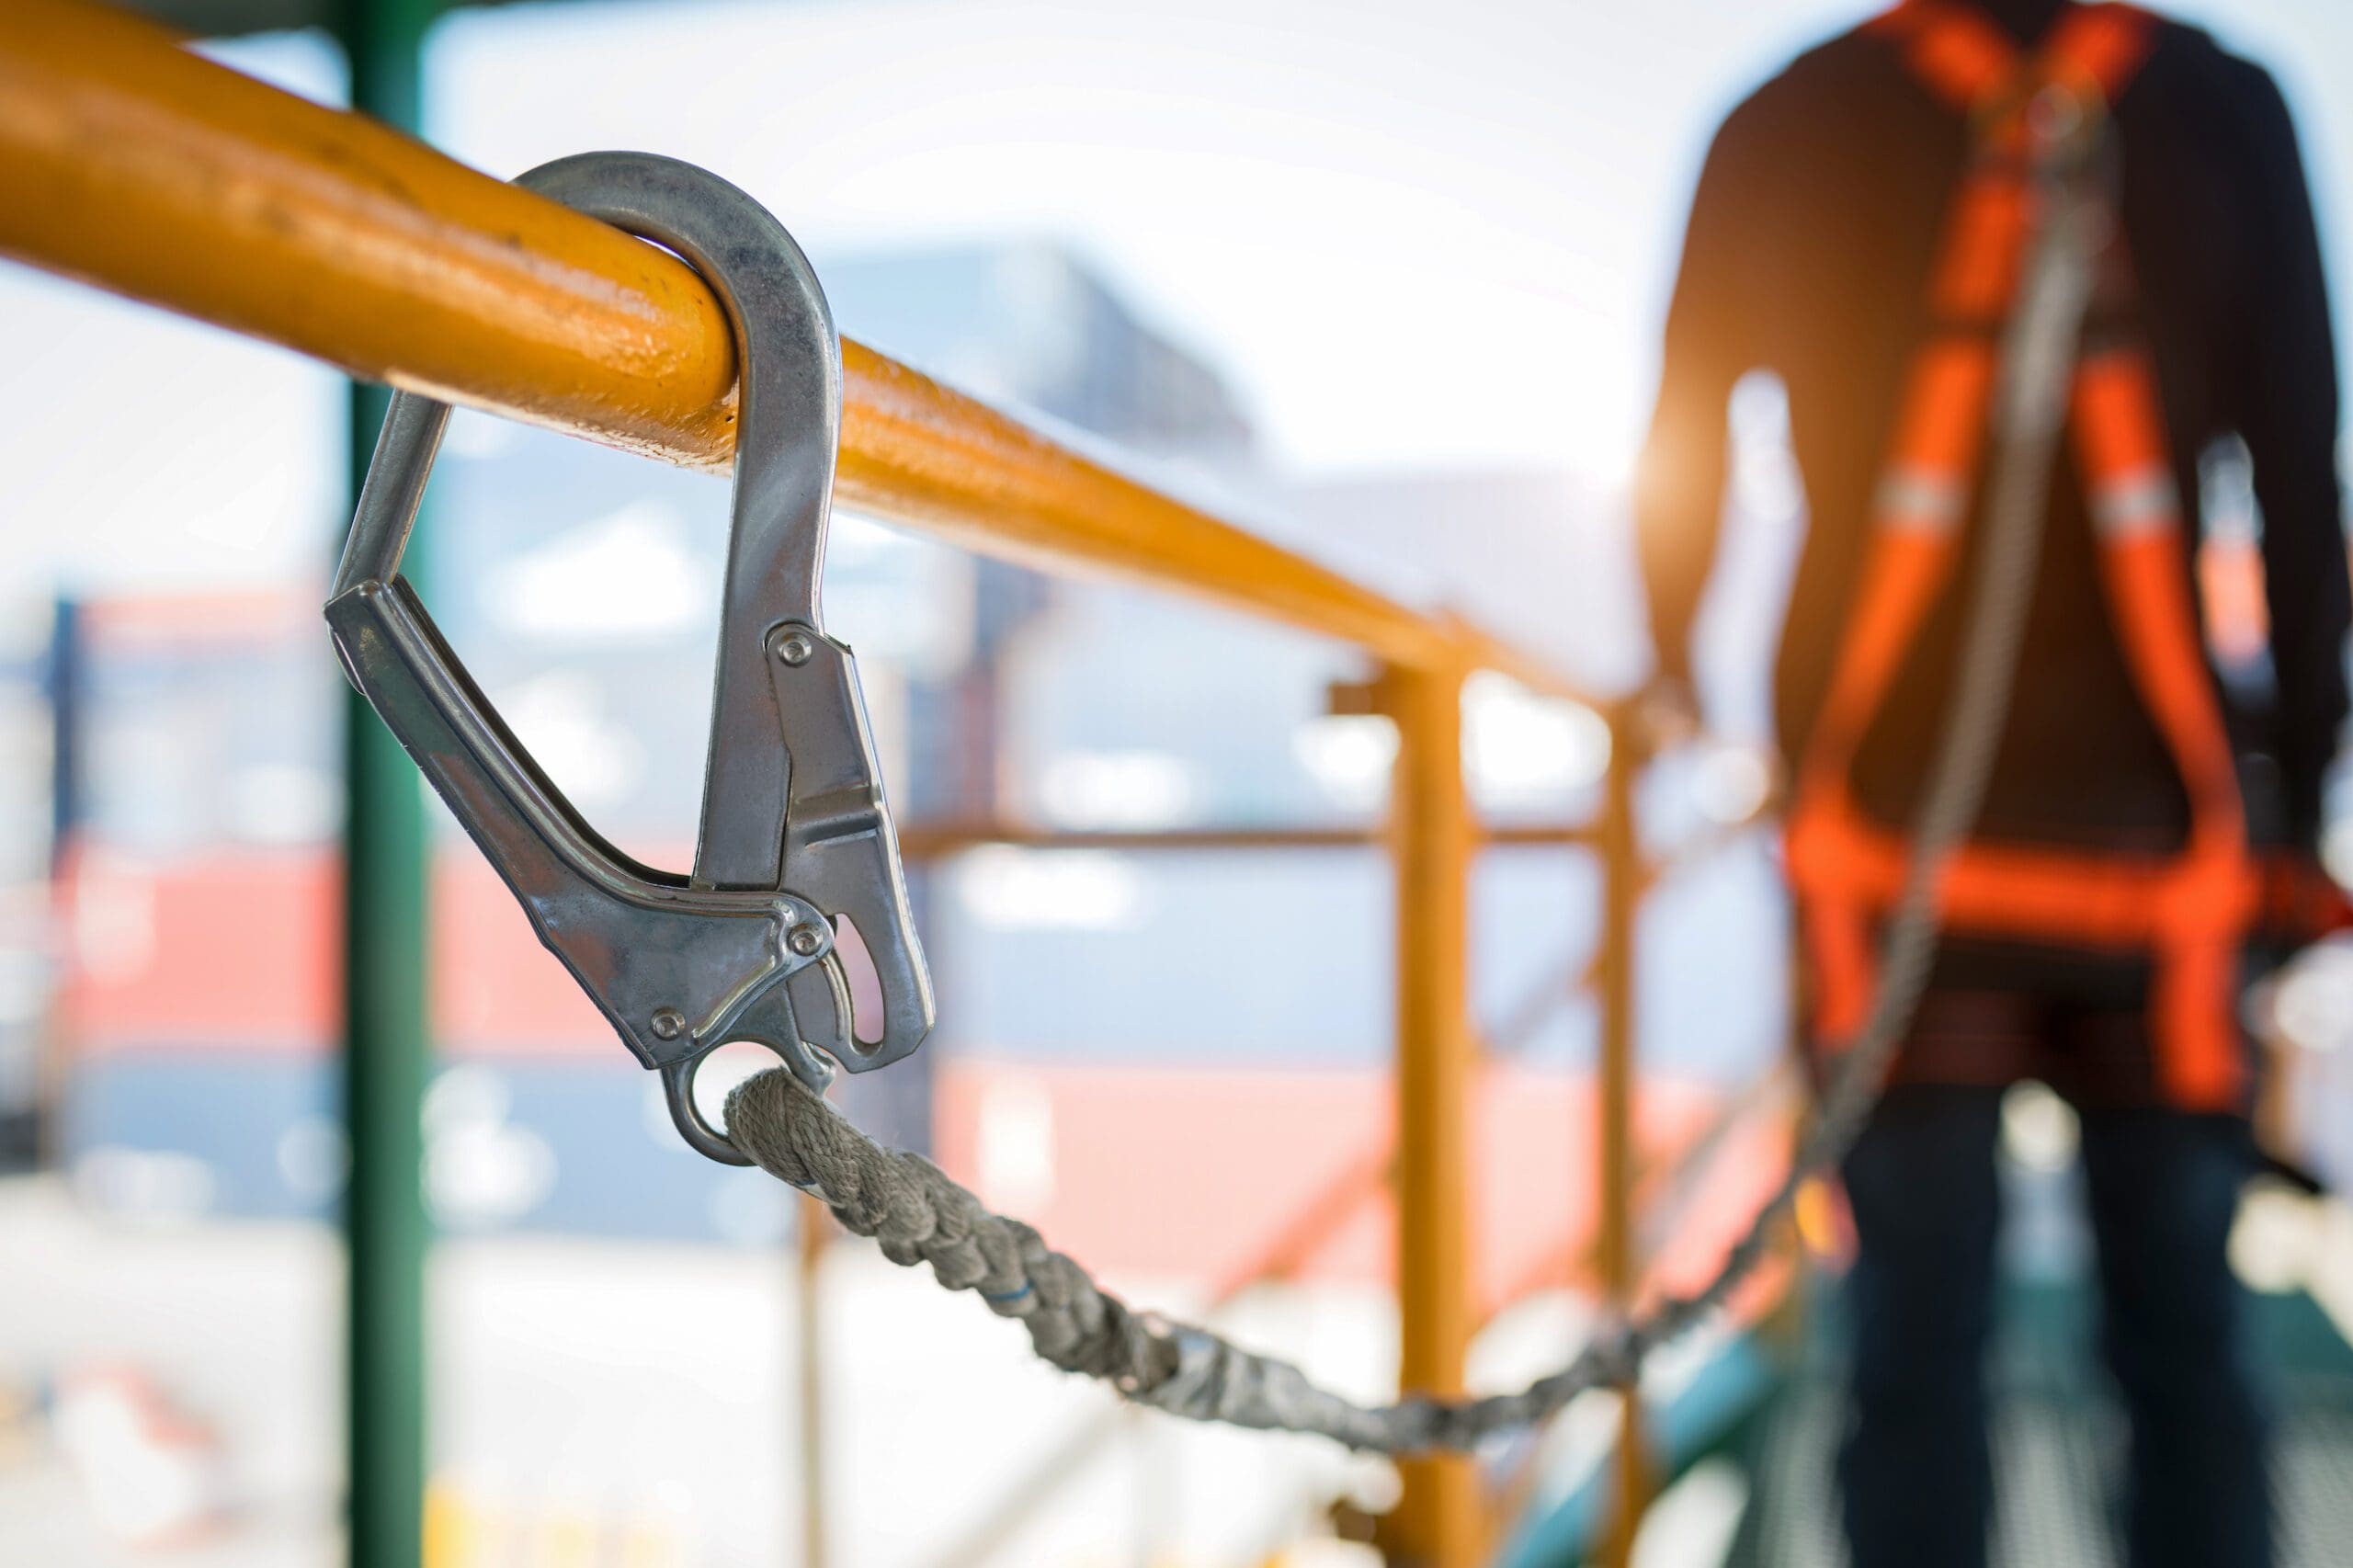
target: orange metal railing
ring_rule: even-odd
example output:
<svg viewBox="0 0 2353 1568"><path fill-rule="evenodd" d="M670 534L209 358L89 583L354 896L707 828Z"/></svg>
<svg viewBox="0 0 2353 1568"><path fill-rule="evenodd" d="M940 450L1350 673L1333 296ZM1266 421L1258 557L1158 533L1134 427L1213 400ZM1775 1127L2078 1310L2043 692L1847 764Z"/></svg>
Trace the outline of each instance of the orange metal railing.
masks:
<svg viewBox="0 0 2353 1568"><path fill-rule="evenodd" d="M387 127L293 97L180 48L175 36L142 20L73 0L12 0L0 9L0 254L303 352L355 374L702 470L733 461L734 354L721 306L699 277L670 253L465 166ZM1466 627L1404 608L855 343L847 343L839 498L860 512L913 525L986 553L1185 590L1251 614L1357 644L1389 663L1415 668L1488 667L1571 696L1546 665Z"/></svg>
<svg viewBox="0 0 2353 1568"><path fill-rule="evenodd" d="M0 254L296 350L365 377L690 466L722 469L733 459L734 362L724 314L699 277L670 254L464 166L382 125L293 97L182 49L172 35L126 16L67 0L14 0L0 8ZM1363 649L1381 668L1368 693L1401 735L1388 846L1396 875L1397 1183L1404 1381L1410 1391L1454 1393L1479 1311L1470 1296L1467 1097L1474 1053L1468 1000L1468 874L1479 836L1461 776L1461 685L1467 672L1490 667L1555 696L1578 694L1543 664L1465 625L1402 606L855 343L844 343L845 403L838 484L843 504L983 551L1051 570L1115 576L1177 591ZM1631 917L1641 883L1631 828L1631 747L1620 715L1607 812L1595 836L1606 865L1601 1272L1617 1298L1633 1290ZM1469 1568L1483 1553L1484 1510L1468 1460L1414 1460L1395 1528L1397 1552L1425 1568ZM1623 1490L1630 1529L1643 1479L1631 1464Z"/></svg>

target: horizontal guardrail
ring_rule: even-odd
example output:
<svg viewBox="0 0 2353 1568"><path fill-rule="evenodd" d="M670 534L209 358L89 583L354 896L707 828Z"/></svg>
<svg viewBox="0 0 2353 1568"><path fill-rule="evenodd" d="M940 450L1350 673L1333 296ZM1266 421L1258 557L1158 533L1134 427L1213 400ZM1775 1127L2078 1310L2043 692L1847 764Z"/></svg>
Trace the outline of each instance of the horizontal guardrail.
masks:
<svg viewBox="0 0 2353 1568"><path fill-rule="evenodd" d="M672 254L468 167L386 126L291 96L183 48L173 33L133 17L65 0L11 0L0 8L0 255L300 351L353 374L694 467L723 470L733 459L735 365L726 317L700 278ZM1556 695L1578 695L1544 664L1463 625L1395 603L854 342L844 342L845 403L837 492L843 504L1003 558L1177 588L1247 613L1347 642L1409 669L1489 667Z"/></svg>
<svg viewBox="0 0 2353 1568"><path fill-rule="evenodd" d="M278 91L195 53L153 24L73 0L0 0L0 255L312 356L355 375L692 467L722 471L733 460L735 364L724 312L699 277L672 254L466 167L391 128ZM1021 563L1176 589L1238 612L1358 646L1387 668L1347 699L1395 721L1400 741L1385 843L1395 868L1396 1192L1401 1387L1437 1397L1458 1396L1477 1310L1470 1296L1469 859L1481 840L1462 778L1462 676L1483 666L1552 695L1591 700L1543 662L1455 619L1400 604L852 341L844 343L845 401L836 494L843 506ZM1631 817L1634 730L1620 708L1597 828L1496 830L1485 841L1591 839L1604 865L1602 1272L1615 1305L1631 1291L1632 914L1643 875ZM1486 1528L1478 1476L1464 1459L1427 1457L1404 1462L1402 1503L1387 1524L1398 1552L1440 1568L1471 1568ZM932 846L1025 835L1016 824L944 824ZM1238 848L1290 839L1290 834L1222 835ZM1639 1504L1640 1473L1630 1467L1624 1495ZM1369 842L1353 827L1315 841Z"/></svg>

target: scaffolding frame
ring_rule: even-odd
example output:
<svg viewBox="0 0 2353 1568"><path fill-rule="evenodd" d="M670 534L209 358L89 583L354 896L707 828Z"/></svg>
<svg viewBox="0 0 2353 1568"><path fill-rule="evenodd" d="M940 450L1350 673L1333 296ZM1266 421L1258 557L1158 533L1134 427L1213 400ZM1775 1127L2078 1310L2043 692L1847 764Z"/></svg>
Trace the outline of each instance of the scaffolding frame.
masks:
<svg viewBox="0 0 2353 1568"><path fill-rule="evenodd" d="M349 0L340 9L359 115L306 102L204 59L155 24L74 0L14 0L0 15L0 255L316 358L354 376L353 453L363 464L389 385L688 466L721 471L732 460L734 358L723 311L699 276L671 254L452 161L402 131L416 122L418 51L435 0ZM1469 869L1483 840L1461 770L1461 692L1468 674L1493 669L1551 697L1594 700L1542 662L1459 620L1401 605L855 342L847 341L838 500L859 512L1032 568L1142 583L1354 646L1377 664L1365 693L1400 735L1386 846L1395 881L1396 1225L1404 1392L1457 1395L1479 1312L1470 1283L1470 1093L1477 1053L1469 999ZM350 744L344 1051L355 1165L346 1220L352 1263L350 1473L353 1562L412 1567L423 1552L425 1229L417 1110L425 1066L423 836L417 779L380 726L355 707ZM1529 835L1590 844L1603 865L1598 1258L1604 1295L1622 1309L1634 1293L1634 922L1645 876L1632 826L1637 732L1623 707L1599 702L1613 741L1601 814L1592 829ZM1471 1460L1412 1460L1384 1544L1413 1568L1472 1568L1495 1533ZM1625 1398L1610 1561L1624 1561L1645 1495L1636 1398ZM1006 824L963 824L943 837L1020 836Z"/></svg>

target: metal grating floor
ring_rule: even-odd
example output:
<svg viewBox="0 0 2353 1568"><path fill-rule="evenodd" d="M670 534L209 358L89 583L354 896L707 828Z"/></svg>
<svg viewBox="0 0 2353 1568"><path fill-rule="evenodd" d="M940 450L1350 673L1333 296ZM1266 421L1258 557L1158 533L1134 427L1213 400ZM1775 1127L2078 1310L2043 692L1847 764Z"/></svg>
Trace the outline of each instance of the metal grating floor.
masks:
<svg viewBox="0 0 2353 1568"><path fill-rule="evenodd" d="M2102 1458L2120 1452L2119 1416L2102 1397L2018 1391L1997 1399L1995 1437L1997 1506L1993 1568L2123 1568L2109 1524L2115 1487ZM1844 1415L1843 1390L1834 1378L1808 1377L1790 1385L1762 1426L1755 1451L1754 1494L1726 1568L1845 1568L1847 1554L1839 1526L1834 1464ZM2279 1389L2273 1465L2280 1568L2337 1568L2353 1560L2353 1381L2308 1374Z"/></svg>

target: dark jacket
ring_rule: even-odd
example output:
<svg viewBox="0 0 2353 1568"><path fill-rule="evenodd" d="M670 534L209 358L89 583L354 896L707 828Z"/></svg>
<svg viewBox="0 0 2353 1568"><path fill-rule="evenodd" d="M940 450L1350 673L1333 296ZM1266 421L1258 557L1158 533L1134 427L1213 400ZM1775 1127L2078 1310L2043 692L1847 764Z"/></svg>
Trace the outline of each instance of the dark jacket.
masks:
<svg viewBox="0 0 2353 1568"><path fill-rule="evenodd" d="M1848 617L1899 389L1924 324L1926 280L1969 143L1964 120L1913 75L1890 40L1852 31L1807 52L1735 109L1718 133L1700 176L1666 328L1663 381L1638 484L1639 537L1662 673L1687 675L1691 624L1715 551L1726 469L1726 401L1736 380L1756 369L1783 381L1810 519L1777 667L1778 720L1787 757L1800 758ZM2198 538L2200 457L2233 436L2245 442L2261 515L2270 627L2269 680L2225 687L2225 711L2246 753L2250 817L2263 838L2311 846L2319 828L2322 784L2347 708L2347 570L2336 456L2338 403L2327 302L2304 176L2289 114L2269 75L2195 29L2168 22L2113 114L2121 162L2120 205L2159 374L2189 526ZM2132 687L2104 600L2081 482L2070 458L2056 475L2020 677L1981 826L1984 837L2167 850L2182 843L2189 812L2180 779ZM1965 596L1956 586L1928 621L1856 765L1856 789L1864 809L1891 824L1907 821L1941 722Z"/></svg>
<svg viewBox="0 0 2353 1568"><path fill-rule="evenodd" d="M1967 126L1913 76L1887 40L1850 32L1803 55L1733 112L1708 153L1665 330L1665 364L1640 484L1640 538L1663 674L1688 672L1689 629L1713 557L1724 475L1724 403L1740 374L1768 369L1784 381L1810 520L1776 678L1782 746L1799 756L1845 626L1900 383L1923 326L1925 282L1967 145ZM2228 712L2249 747L2278 762L2277 816L2304 844L2318 827L2321 782L2347 710L2343 657L2349 598L2336 462L2336 363L2302 160L2277 85L2197 29L2168 23L2114 114L2122 153L2122 211L2194 538L2200 456L2230 435L2245 441L2261 512L2271 631L2269 690L2227 687ZM2057 479L2024 666L1984 825L2001 838L2173 847L2189 817L2180 781L2131 688L2101 594L2080 480L2068 463ZM1951 593L1924 633L1858 767L1860 798L1893 823L1904 819L1941 716L1961 606Z"/></svg>

